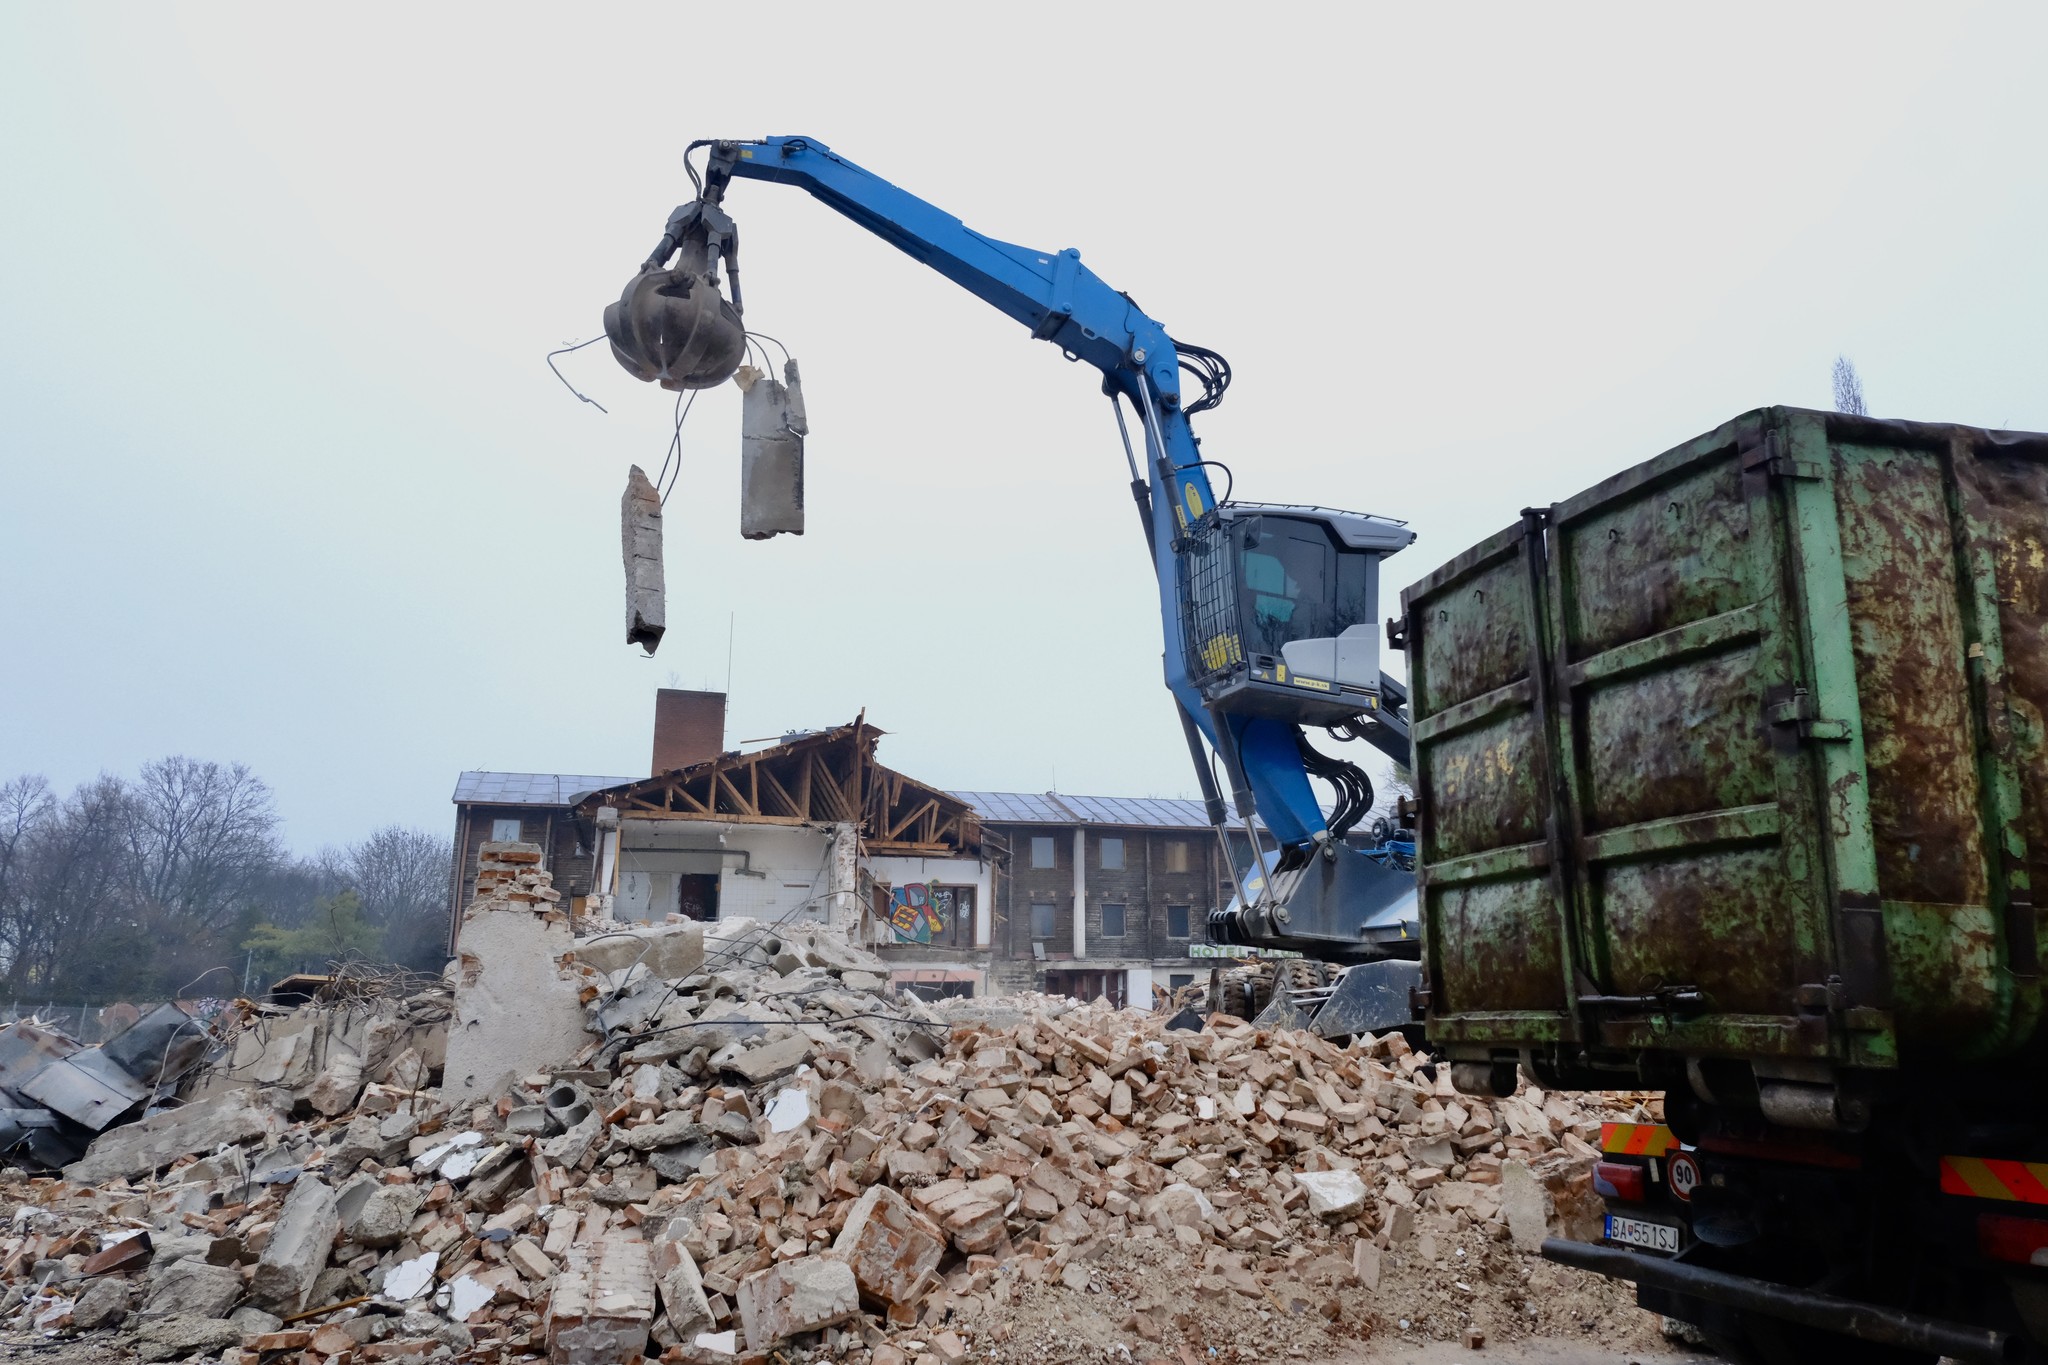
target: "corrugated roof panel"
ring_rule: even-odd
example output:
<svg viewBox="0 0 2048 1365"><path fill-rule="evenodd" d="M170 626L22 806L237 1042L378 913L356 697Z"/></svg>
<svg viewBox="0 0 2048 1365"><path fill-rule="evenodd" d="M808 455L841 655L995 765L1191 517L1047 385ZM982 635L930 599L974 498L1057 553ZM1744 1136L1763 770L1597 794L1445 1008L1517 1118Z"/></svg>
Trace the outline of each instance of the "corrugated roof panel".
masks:
<svg viewBox="0 0 2048 1365"><path fill-rule="evenodd" d="M460 804L568 806L583 794L632 781L628 778L597 775L518 773L470 771L460 775L452 800Z"/></svg>
<svg viewBox="0 0 2048 1365"><path fill-rule="evenodd" d="M1107 826L1200 829L1209 828L1206 809L1201 801L1177 798L1092 797L1057 793L957 792L950 794L974 807L985 822L996 824L1098 824ZM1243 823L1233 814L1229 816L1230 828L1241 828Z"/></svg>

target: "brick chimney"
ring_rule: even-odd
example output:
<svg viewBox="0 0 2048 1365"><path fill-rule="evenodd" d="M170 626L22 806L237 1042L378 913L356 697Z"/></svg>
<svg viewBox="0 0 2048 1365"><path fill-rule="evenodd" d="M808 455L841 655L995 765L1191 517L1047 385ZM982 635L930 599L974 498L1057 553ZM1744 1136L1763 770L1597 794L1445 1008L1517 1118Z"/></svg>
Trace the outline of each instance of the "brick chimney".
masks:
<svg viewBox="0 0 2048 1365"><path fill-rule="evenodd" d="M662 688L657 693L652 752L652 775L656 775L716 758L724 751L726 697L725 693Z"/></svg>

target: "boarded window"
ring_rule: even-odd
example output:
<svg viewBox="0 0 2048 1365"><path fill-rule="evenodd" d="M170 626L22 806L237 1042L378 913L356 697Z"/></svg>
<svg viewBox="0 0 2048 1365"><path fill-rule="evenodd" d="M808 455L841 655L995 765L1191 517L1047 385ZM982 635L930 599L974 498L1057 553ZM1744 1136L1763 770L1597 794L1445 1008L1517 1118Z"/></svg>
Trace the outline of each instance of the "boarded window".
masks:
<svg viewBox="0 0 2048 1365"><path fill-rule="evenodd" d="M1107 870L1119 870L1124 868L1124 840L1120 837L1104 837L1099 840L1100 867Z"/></svg>
<svg viewBox="0 0 2048 1365"><path fill-rule="evenodd" d="M1055 839L1050 836L1033 836L1031 842L1031 867L1040 869L1053 868L1056 864Z"/></svg>
<svg viewBox="0 0 2048 1365"><path fill-rule="evenodd" d="M1042 902L1034 902L1031 906L1031 936L1036 939L1046 939L1052 937L1054 931L1055 907L1052 903Z"/></svg>
<svg viewBox="0 0 2048 1365"><path fill-rule="evenodd" d="M1168 905L1167 910L1167 936L1178 938L1186 938L1190 936L1190 907L1186 905Z"/></svg>
<svg viewBox="0 0 2048 1365"><path fill-rule="evenodd" d="M515 817L510 819L497 819L492 822L491 841L496 842L515 842L520 840L522 831L521 821Z"/></svg>
<svg viewBox="0 0 2048 1365"><path fill-rule="evenodd" d="M1190 868L1190 853L1188 841L1181 839L1171 839L1165 842L1164 851L1165 872L1174 873L1186 873Z"/></svg>
<svg viewBox="0 0 2048 1365"><path fill-rule="evenodd" d="M1102 906L1101 915L1101 934L1106 937L1123 937L1126 932L1126 905L1119 903L1107 903Z"/></svg>

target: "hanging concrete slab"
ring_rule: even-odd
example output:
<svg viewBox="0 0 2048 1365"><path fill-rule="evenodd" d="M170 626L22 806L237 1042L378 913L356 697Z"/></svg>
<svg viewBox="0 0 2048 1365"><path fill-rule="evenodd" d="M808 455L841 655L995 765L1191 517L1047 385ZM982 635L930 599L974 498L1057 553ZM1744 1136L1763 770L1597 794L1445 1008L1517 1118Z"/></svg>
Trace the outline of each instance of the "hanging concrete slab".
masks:
<svg viewBox="0 0 2048 1365"><path fill-rule="evenodd" d="M622 550L626 581L626 643L641 645L649 656L654 654L665 631L665 591L662 536L662 509L660 495L637 464L630 469L628 483L622 499Z"/></svg>
<svg viewBox="0 0 2048 1365"><path fill-rule="evenodd" d="M750 366L742 366L733 379L743 391L741 498L741 529L744 539L764 539L783 533L802 535L804 530L804 440L808 430L797 363L792 359L786 362L783 383Z"/></svg>

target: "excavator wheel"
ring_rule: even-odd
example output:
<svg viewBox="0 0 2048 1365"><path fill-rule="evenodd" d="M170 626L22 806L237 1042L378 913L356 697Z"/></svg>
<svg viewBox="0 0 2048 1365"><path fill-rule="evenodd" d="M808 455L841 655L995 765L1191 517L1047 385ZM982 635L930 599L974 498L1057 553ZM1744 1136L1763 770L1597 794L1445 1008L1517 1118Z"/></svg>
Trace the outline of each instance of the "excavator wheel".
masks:
<svg viewBox="0 0 2048 1365"><path fill-rule="evenodd" d="M1236 966L1214 969L1208 993L1208 1006L1211 1011L1250 1021L1264 1006L1265 1001L1270 998L1270 964L1258 963L1248 966Z"/></svg>
<svg viewBox="0 0 2048 1365"><path fill-rule="evenodd" d="M1282 959L1262 962L1250 970L1257 973L1251 995L1251 1013L1245 1017L1254 1018L1271 1003L1277 980L1285 980L1290 991L1296 992L1328 985L1333 976L1330 964L1308 959Z"/></svg>

